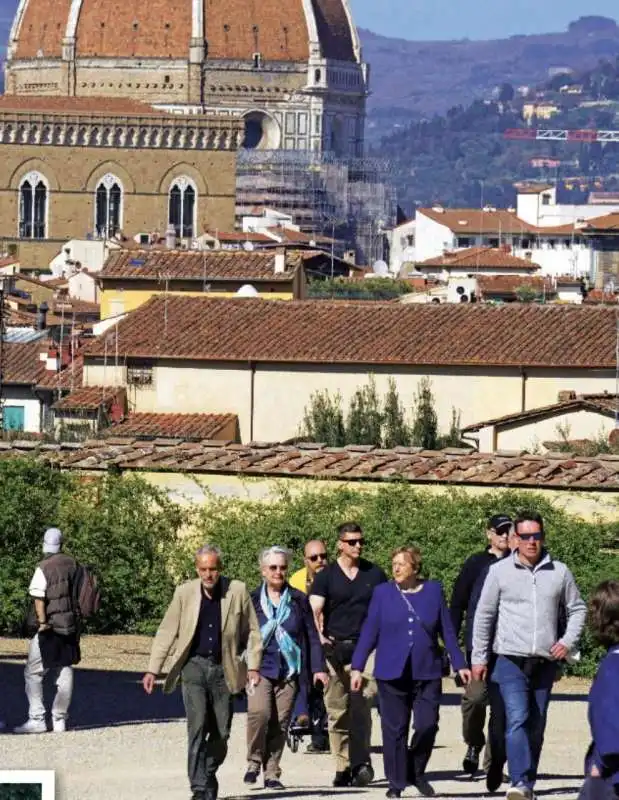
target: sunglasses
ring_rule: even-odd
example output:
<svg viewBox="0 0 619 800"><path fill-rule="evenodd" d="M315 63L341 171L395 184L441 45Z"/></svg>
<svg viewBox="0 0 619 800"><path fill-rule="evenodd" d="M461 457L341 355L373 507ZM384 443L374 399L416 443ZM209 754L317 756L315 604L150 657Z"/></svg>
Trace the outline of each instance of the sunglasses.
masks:
<svg viewBox="0 0 619 800"><path fill-rule="evenodd" d="M327 559L327 554L325 553L318 553L320 554L315 554L308 556L308 560L312 562L316 562L320 559L325 560Z"/></svg>
<svg viewBox="0 0 619 800"><path fill-rule="evenodd" d="M359 546L363 546L365 542L365 539L361 538L357 538L359 539L353 539L345 540L347 539L342 540L342 543L346 544L352 547Z"/></svg>
<svg viewBox="0 0 619 800"><path fill-rule="evenodd" d="M518 538L523 542L534 541L538 542L543 540L543 534L540 532L533 533L526 533L518 534Z"/></svg>
<svg viewBox="0 0 619 800"><path fill-rule="evenodd" d="M275 571L286 572L287 570L287 566L283 565L268 565L268 570L271 572L277 572Z"/></svg>
<svg viewBox="0 0 619 800"><path fill-rule="evenodd" d="M508 537L510 533L510 529L504 529L502 530L495 530L493 531L494 535L496 535L500 537Z"/></svg>

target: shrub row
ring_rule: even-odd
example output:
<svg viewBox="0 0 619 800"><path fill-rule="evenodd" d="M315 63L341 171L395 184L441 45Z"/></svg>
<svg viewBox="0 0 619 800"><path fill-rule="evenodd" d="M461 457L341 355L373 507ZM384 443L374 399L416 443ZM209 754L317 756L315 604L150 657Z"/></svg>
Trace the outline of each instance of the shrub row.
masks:
<svg viewBox="0 0 619 800"><path fill-rule="evenodd" d="M226 572L253 587L259 583L258 554L263 547L281 543L294 553L296 566L300 566L303 543L311 538L324 538L334 554L337 524L352 518L362 524L367 542L365 555L388 570L393 548L415 542L423 550L425 575L442 581L448 595L464 559L485 545L484 528L489 515L498 512L515 513L520 507L533 507L544 515L551 554L569 564L585 597L600 580L619 575L619 556L608 544L616 540L616 526L581 520L543 497L515 491L495 491L476 496L461 490L436 493L396 481L371 491L361 488L316 486L293 493L283 489L271 503L214 497L208 505L183 509L139 477L110 475L84 483L72 475L53 471L31 460L0 461L0 633L15 634L19 629L27 599L27 586L40 555L42 533L47 526L58 525L65 533L68 551L84 562L92 564L102 579L104 598L103 609L89 628L100 633L153 632L171 597L176 581L193 576L192 554L199 545L209 540L223 548ZM592 676L599 655L587 632L582 643L582 662L573 670L576 674ZM185 527L193 532L182 537Z"/></svg>

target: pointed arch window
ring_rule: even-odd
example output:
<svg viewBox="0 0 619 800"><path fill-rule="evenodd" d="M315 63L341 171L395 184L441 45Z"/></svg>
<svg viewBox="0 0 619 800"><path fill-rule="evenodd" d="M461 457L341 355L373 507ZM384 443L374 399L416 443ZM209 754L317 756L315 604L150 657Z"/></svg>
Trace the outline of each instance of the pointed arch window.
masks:
<svg viewBox="0 0 619 800"><path fill-rule="evenodd" d="M47 181L44 176L37 172L31 172L24 176L19 187L19 237L26 239L45 239L47 235L49 188Z"/></svg>
<svg viewBox="0 0 619 800"><path fill-rule="evenodd" d="M189 178L183 176L176 179L170 187L169 198L168 225L173 227L178 238L194 238L196 227L197 193L195 185Z"/></svg>
<svg viewBox="0 0 619 800"><path fill-rule="evenodd" d="M95 196L95 228L97 237L106 239L114 237L121 230L122 222L122 212L123 190L121 181L115 175L106 174L98 183Z"/></svg>

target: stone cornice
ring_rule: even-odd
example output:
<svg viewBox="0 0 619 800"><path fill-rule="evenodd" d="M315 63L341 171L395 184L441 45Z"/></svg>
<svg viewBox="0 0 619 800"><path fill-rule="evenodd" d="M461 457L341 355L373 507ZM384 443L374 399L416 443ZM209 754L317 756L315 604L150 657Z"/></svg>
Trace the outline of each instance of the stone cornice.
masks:
<svg viewBox="0 0 619 800"><path fill-rule="evenodd" d="M98 113L80 114L65 112L41 112L18 110L0 110L0 144L61 146L66 147L82 146L91 147L132 149L215 150L235 150L241 145L244 134L244 125L242 119L209 115L205 117L154 114L150 115L121 115L110 113Z"/></svg>

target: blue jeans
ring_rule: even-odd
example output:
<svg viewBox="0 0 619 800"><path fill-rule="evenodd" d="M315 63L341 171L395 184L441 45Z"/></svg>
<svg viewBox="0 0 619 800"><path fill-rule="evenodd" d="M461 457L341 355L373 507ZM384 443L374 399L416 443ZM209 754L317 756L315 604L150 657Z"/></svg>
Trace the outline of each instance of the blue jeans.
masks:
<svg viewBox="0 0 619 800"><path fill-rule="evenodd" d="M558 664L551 661L541 662L530 675L525 674L524 665L505 656L499 655L490 680L498 685L505 706L506 722L506 749L510 778L513 785L523 784L532 789L536 780L539 761L544 738L548 706Z"/></svg>

